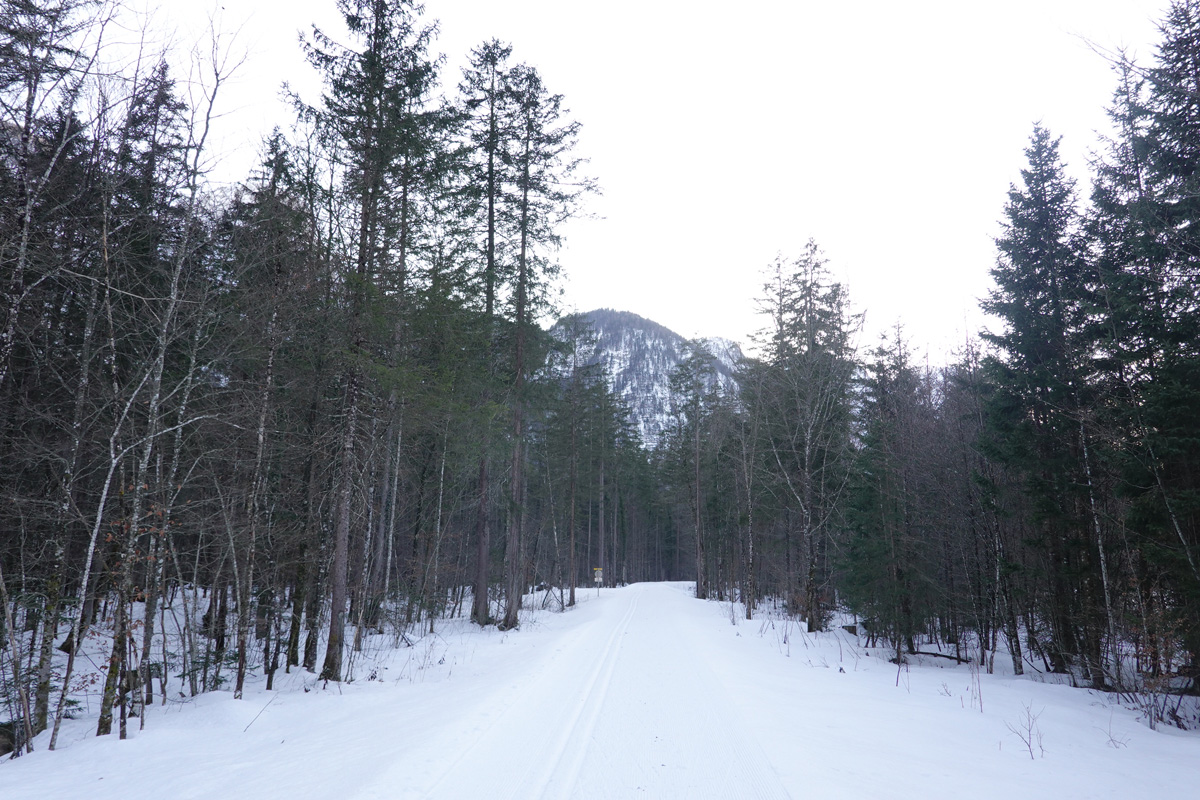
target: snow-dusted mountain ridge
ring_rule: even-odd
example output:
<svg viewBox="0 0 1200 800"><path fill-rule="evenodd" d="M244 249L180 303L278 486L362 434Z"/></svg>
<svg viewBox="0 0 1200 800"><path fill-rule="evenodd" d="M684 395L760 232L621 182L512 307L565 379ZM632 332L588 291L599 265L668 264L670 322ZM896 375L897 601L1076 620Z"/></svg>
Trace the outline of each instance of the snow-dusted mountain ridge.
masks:
<svg viewBox="0 0 1200 800"><path fill-rule="evenodd" d="M577 357L581 366L601 364L610 389L629 406L633 422L647 448L655 447L671 420L670 377L672 370L687 357L688 339L662 325L630 312L607 309L599 309L579 315L591 326L593 338L583 337ZM714 355L718 381L723 392L736 389L734 366L742 354L737 342L713 337L699 340ZM552 335L565 342L571 334L565 320L560 320L552 329Z"/></svg>

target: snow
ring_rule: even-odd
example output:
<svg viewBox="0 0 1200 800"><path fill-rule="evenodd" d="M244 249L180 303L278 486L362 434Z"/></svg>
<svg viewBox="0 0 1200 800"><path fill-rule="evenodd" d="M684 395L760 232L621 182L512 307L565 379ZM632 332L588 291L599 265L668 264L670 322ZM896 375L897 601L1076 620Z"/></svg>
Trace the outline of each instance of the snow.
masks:
<svg viewBox="0 0 1200 800"><path fill-rule="evenodd" d="M369 642L354 683L321 685L310 673L277 674L278 691L266 692L261 681L248 686L244 701L222 691L153 708L142 732L132 719L130 739L94 738L94 715L65 723L57 752L46 752L47 735L37 738L35 754L0 763L0 796L6 800L65 798L338 798L605 798L864 797L1081 798L1194 797L1200 776L1200 735L1169 728L1148 729L1135 710L1115 704L1113 697L1023 677L991 675L945 660L899 668L845 631L812 635L776 614L746 622L738 605L694 600L686 583L580 591L580 604L566 613L527 612L519 630L504 633L454 620L402 650ZM1027 713L1034 713L1032 753L1015 731L1027 734Z"/></svg>

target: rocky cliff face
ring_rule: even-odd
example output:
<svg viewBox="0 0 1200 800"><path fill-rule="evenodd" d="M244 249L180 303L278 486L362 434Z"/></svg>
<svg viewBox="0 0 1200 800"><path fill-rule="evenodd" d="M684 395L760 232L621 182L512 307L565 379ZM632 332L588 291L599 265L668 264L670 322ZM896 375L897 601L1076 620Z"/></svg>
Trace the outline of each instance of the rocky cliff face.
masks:
<svg viewBox="0 0 1200 800"><path fill-rule="evenodd" d="M580 315L592 327L591 339L583 338L577 355L580 365L600 364L611 390L629 406L633 422L647 448L654 448L671 420L670 376L673 369L688 356L687 339L659 324L629 312L600 309ZM725 339L712 338L699 340L714 356L718 382L723 392L736 390L735 365L742 354L737 343ZM570 335L569 326L561 320L552 330L553 335L564 341ZM564 364L551 364L556 371L564 370Z"/></svg>

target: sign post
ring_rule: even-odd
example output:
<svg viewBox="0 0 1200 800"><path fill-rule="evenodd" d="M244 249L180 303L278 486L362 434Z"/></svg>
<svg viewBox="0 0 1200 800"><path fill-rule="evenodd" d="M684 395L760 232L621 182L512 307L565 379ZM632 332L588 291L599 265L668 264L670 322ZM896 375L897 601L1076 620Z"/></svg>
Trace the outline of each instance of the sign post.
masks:
<svg viewBox="0 0 1200 800"><path fill-rule="evenodd" d="M593 568L594 574L594 582L597 588L598 597L599 595L599 591L601 586L603 582L603 569L600 567Z"/></svg>

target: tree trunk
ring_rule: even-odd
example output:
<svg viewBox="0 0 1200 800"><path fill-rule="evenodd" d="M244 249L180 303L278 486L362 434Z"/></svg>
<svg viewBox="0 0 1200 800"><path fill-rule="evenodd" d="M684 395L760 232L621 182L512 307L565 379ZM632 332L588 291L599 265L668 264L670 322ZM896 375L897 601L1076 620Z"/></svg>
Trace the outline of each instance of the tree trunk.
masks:
<svg viewBox="0 0 1200 800"><path fill-rule="evenodd" d="M341 472L339 476L338 505L335 523L334 550L330 577L331 589L331 602L329 631L326 653L319 679L341 681L347 592L349 539L351 518L355 433L358 410L358 374L352 372L348 379L347 396L347 419L342 441Z"/></svg>
<svg viewBox="0 0 1200 800"><path fill-rule="evenodd" d="M699 409L697 404L693 426L693 502L696 560L696 598L701 599L707 599L706 564L702 531L701 482L700 459L700 428Z"/></svg>
<svg viewBox="0 0 1200 800"><path fill-rule="evenodd" d="M476 534L476 568L473 603L471 615L472 621L480 625L486 625L491 622L488 596L489 586L490 536L488 493L489 491L487 455L480 458L478 485L478 500Z"/></svg>
<svg viewBox="0 0 1200 800"><path fill-rule="evenodd" d="M511 502L505 554L505 563L507 591L503 629L517 628L519 611L523 594L523 561L522 544L524 476L524 417L526 320L528 296L528 251L531 220L530 190L532 131L527 128L524 140L522 190L520 210L520 239L516 293L513 410L513 433L514 437L510 494Z"/></svg>

